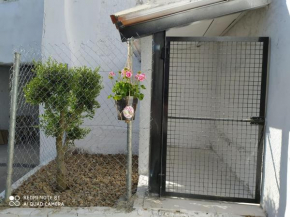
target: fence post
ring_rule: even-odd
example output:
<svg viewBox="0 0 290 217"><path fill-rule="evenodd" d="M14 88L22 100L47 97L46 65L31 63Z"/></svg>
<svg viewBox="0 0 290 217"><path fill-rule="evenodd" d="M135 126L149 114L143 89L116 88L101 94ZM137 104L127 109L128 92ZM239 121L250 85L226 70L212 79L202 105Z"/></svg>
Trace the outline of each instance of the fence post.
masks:
<svg viewBox="0 0 290 217"><path fill-rule="evenodd" d="M20 53L15 52L14 57L13 73L12 82L12 87L10 114L9 138L8 143L8 150L7 171L6 187L5 194L5 201L8 201L10 196L12 192L12 183L13 163L14 148L15 140L15 134L16 120L17 104L18 84L19 79L20 61Z"/></svg>
<svg viewBox="0 0 290 217"><path fill-rule="evenodd" d="M128 149L127 158L127 192L127 200L129 201L132 195L132 121L128 121L127 124L127 151Z"/></svg>
<svg viewBox="0 0 290 217"><path fill-rule="evenodd" d="M132 195L132 120L126 121L127 123L127 177L126 181L127 189L127 200L129 201ZM133 57L132 59L133 53L133 38L130 38L128 42L128 54L126 66L128 68L131 70L133 70Z"/></svg>

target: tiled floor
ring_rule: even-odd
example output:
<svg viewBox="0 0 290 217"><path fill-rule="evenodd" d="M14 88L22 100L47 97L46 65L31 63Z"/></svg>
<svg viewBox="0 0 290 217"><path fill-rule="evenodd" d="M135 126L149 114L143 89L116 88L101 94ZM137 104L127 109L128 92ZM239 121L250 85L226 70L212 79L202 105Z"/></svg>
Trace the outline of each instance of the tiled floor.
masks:
<svg viewBox="0 0 290 217"><path fill-rule="evenodd" d="M166 182L166 191L169 192L185 193L190 194L204 195L226 197L232 197L253 198L253 197L249 189L243 181L239 180L235 173L221 160L215 152L209 149L194 149L175 147L167 147Z"/></svg>

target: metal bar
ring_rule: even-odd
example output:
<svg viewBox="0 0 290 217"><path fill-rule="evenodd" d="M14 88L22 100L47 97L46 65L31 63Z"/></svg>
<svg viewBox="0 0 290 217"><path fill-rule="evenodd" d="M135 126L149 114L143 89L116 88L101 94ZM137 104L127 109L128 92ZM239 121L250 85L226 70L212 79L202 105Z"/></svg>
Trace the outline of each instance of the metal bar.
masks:
<svg viewBox="0 0 290 217"><path fill-rule="evenodd" d="M131 200L130 199L132 195L132 121L128 121L127 124L127 177L126 181L127 185L127 200Z"/></svg>
<svg viewBox="0 0 290 217"><path fill-rule="evenodd" d="M163 120L162 137L163 135L162 144L162 156L161 161L162 159L161 170L161 177L160 175L161 181L161 190L160 194L163 196L166 190L166 173L167 153L167 140L168 120L168 107L169 87L169 76L170 60L169 56L170 46L170 42L166 40L165 49L165 53L164 74L164 79L163 94L164 92L163 101Z"/></svg>
<svg viewBox="0 0 290 217"><path fill-rule="evenodd" d="M162 51L165 45L165 32L160 32L153 35L153 58L152 73L151 108L150 136L149 163L149 172L150 170L149 179L149 192L152 194L160 194L160 178L159 174L161 173L161 152L162 134L162 130L163 100L163 87L164 65L164 61L161 57Z"/></svg>
<svg viewBox="0 0 290 217"><path fill-rule="evenodd" d="M162 195L165 196L177 197L188 198L198 199L211 200L225 201L236 202L254 203L257 203L256 199L241 198L235 197L230 197L212 196L204 195L192 194L182 193L170 192L166 192Z"/></svg>
<svg viewBox="0 0 290 217"><path fill-rule="evenodd" d="M266 113L265 114L266 106L266 100L267 86L268 68L269 48L269 38L266 38L266 39L263 44L263 50L262 71L261 88L260 109L260 114L259 112L260 117L265 117ZM258 138L259 138L257 152L258 152L257 157L256 181L255 197L258 203L260 201L261 191L262 167L263 165L264 140L264 133L265 129L264 125L260 126Z"/></svg>
<svg viewBox="0 0 290 217"><path fill-rule="evenodd" d="M261 117L265 117L266 101L267 83L268 65L268 60L269 56L268 52L269 48L269 37L265 37L264 39L263 48L263 52L262 69L262 73L261 86L261 90L260 107L260 111L259 116Z"/></svg>
<svg viewBox="0 0 290 217"><path fill-rule="evenodd" d="M227 121L244 122L256 123L255 122L261 123L262 121L263 120L257 121L253 119L235 119L219 118L215 118L199 117L201 118L193 117L194 118L188 117L175 117L169 116L168 119L176 119L193 120L201 120L218 121Z"/></svg>
<svg viewBox="0 0 290 217"><path fill-rule="evenodd" d="M130 120L125 122L127 122L127 176L126 180L127 188L127 198L128 202L131 198L132 194L132 121ZM132 52L133 49L132 48L133 38L130 38L128 42L128 54L127 58L126 67L132 70L133 65ZM132 104L134 102L129 102L129 104Z"/></svg>
<svg viewBox="0 0 290 217"><path fill-rule="evenodd" d="M266 42L268 39L268 37L238 37L224 36L220 36L218 37L166 37L166 41L187 41L206 42L244 42Z"/></svg>
<svg viewBox="0 0 290 217"><path fill-rule="evenodd" d="M133 38L130 38L127 43L128 43L128 50L127 57L126 68L128 68L132 70L133 62L132 55L133 57Z"/></svg>
<svg viewBox="0 0 290 217"><path fill-rule="evenodd" d="M12 184L13 164L13 157L14 153L15 135L16 119L17 105L18 85L19 78L20 64L20 56L22 56L18 53L15 53L14 56L13 76L12 85L12 94L11 101L10 118L9 137L8 146L8 150L7 171L6 187L5 196L5 201L8 201L10 196L12 192Z"/></svg>

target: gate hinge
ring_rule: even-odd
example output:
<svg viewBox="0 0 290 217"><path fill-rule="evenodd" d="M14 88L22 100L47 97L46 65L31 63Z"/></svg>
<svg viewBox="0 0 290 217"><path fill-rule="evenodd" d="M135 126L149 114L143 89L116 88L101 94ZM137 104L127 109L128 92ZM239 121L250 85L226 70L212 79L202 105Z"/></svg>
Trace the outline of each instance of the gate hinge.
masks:
<svg viewBox="0 0 290 217"><path fill-rule="evenodd" d="M263 125L265 121L266 120L262 117L251 117L250 120L250 124L257 125Z"/></svg>

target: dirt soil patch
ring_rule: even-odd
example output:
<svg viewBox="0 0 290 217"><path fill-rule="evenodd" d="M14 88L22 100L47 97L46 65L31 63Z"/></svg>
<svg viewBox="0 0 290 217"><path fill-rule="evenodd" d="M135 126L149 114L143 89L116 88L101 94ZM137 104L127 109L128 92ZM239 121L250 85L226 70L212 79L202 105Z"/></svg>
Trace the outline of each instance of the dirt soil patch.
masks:
<svg viewBox="0 0 290 217"><path fill-rule="evenodd" d="M55 177L56 179L56 164L54 160L39 170L22 184L18 189L14 190L13 195L19 195L22 206L39 207L56 206L58 201L66 206L75 207L104 206L113 207L122 196L125 196L126 192L126 155L108 155L94 154L96 155L78 153L74 153L67 156L65 161L67 170L67 177L68 189L62 192L57 191ZM132 192L136 192L138 181L138 156L133 156Z"/></svg>

